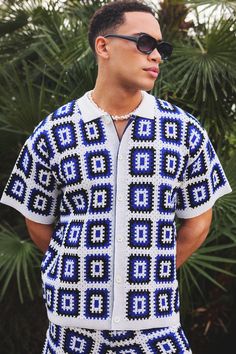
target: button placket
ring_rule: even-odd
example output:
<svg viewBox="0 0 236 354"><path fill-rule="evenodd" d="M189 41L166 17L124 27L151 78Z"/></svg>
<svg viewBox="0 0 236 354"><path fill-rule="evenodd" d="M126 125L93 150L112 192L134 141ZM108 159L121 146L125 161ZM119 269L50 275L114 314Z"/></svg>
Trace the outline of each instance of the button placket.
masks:
<svg viewBox="0 0 236 354"><path fill-rule="evenodd" d="M124 236L125 232L125 223L126 213L125 206L126 200L124 188L126 187L126 183L123 182L126 180L127 166L127 162L124 157L126 156L128 143L126 138L127 131L122 139L118 153L117 158L117 169L116 184L117 188L116 193L116 212L115 223L116 221L115 230L115 248L114 271L114 280L113 315L113 329L119 329L122 325L123 318L125 315L125 303L124 305L125 297L124 288L125 266L123 257L125 252Z"/></svg>

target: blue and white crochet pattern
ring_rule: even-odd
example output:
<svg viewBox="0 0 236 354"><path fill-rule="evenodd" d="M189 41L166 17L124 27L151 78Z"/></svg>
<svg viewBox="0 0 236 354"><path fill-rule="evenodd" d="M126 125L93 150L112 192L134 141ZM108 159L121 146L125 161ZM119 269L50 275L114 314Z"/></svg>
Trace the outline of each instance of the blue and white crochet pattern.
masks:
<svg viewBox="0 0 236 354"><path fill-rule="evenodd" d="M92 105L86 95L61 107L51 114L38 125L23 147L3 194L1 202L16 208L27 218L42 224L56 223L50 244L42 263L42 276L44 296L50 321L57 325L104 330L132 330L174 326L179 324L179 295L176 274L176 232L175 217L192 218L210 209L218 198L231 191L230 187L221 165L205 130L195 118L178 107L144 92L144 98L120 141L111 118Z"/></svg>
<svg viewBox="0 0 236 354"><path fill-rule="evenodd" d="M116 330L112 331L106 330L98 330L84 329L73 327L63 327L50 323L47 333L46 340L44 345L43 354L73 354L77 353L86 354L156 354L192 354L190 347L182 328L179 326L164 328L151 329L132 331Z"/></svg>

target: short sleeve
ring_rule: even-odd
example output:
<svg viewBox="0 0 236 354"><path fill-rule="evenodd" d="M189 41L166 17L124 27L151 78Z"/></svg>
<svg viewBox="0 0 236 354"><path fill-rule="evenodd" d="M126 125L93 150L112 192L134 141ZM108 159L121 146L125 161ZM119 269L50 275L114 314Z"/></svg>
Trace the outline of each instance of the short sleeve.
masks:
<svg viewBox="0 0 236 354"><path fill-rule="evenodd" d="M189 130L189 151L190 151L188 163L184 175L183 180L177 191L177 201L176 216L180 218L189 218L197 216L203 213L212 207L217 199L232 191L224 171L206 131L202 127L192 124L193 128Z"/></svg>
<svg viewBox="0 0 236 354"><path fill-rule="evenodd" d="M42 224L50 224L54 222L58 213L60 191L57 185L56 180L50 168L50 158L52 158L53 152L49 139L49 136L42 122L35 130L31 136L27 139L18 157L9 179L2 195L0 202L12 207L29 219Z"/></svg>

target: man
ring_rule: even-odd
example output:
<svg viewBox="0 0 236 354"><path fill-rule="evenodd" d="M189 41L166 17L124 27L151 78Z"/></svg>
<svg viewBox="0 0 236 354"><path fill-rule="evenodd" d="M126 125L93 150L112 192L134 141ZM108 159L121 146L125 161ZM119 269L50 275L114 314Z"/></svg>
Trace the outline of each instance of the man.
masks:
<svg viewBox="0 0 236 354"><path fill-rule="evenodd" d="M152 89L158 76L161 61L171 55L172 47L167 43L163 43L159 25L150 7L136 1L117 1L101 7L90 20L89 41L98 63L98 75L94 89L82 97L59 108L40 123L23 148L2 197L2 202L19 210L26 218L26 223L32 239L45 254L42 264L42 275L44 295L50 322L43 353L192 353L180 324L178 284L176 278L176 271L205 240L211 223L212 213L211 208L217 198L231 191L223 170L205 131L194 117L177 107L146 93ZM182 222L177 235L174 220L175 216L181 218Z"/></svg>

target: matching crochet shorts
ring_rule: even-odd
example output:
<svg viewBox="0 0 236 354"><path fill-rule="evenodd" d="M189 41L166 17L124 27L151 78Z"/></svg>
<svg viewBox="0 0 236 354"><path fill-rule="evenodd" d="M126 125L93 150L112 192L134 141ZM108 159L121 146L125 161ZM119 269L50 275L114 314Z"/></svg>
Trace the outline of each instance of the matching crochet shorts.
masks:
<svg viewBox="0 0 236 354"><path fill-rule="evenodd" d="M184 333L181 327L172 327L142 330L111 330L94 330L70 327L63 327L50 323L49 326L43 351L43 354L129 354L190 354L192 353Z"/></svg>

